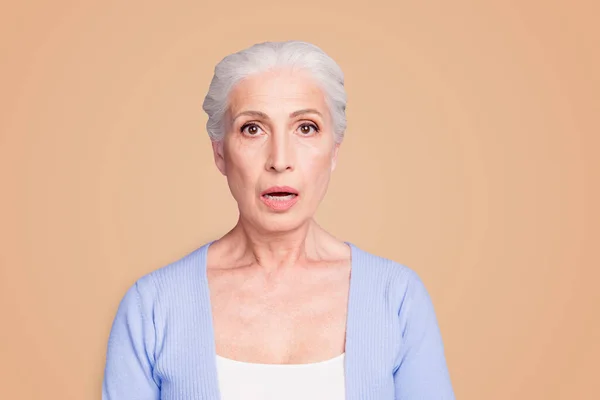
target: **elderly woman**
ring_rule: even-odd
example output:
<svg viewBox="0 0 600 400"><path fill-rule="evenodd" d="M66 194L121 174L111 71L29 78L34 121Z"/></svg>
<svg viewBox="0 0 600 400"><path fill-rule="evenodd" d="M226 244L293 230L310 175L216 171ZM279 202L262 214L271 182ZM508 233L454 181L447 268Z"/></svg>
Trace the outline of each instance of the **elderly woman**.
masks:
<svg viewBox="0 0 600 400"><path fill-rule="evenodd" d="M239 209L238 224L221 238L203 245L180 259L140 278L124 295L115 317L109 339L103 386L103 400L206 399L238 400L293 399L329 400L454 399L440 333L430 297L420 278L408 267L369 253L324 231L312 218L325 195L346 127L346 96L342 70L322 49L302 41L261 43L226 57L218 64L203 106L208 115L207 127L217 168L226 178Z"/></svg>

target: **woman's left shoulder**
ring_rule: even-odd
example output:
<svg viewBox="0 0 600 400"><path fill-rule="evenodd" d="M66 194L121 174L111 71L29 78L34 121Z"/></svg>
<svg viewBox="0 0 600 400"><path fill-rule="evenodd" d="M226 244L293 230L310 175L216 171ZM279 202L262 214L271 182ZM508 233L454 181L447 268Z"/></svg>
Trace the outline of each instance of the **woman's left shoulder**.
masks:
<svg viewBox="0 0 600 400"><path fill-rule="evenodd" d="M358 268L364 270L366 274L378 279L389 280L393 280L398 283L406 282L407 283L412 280L420 280L419 276L413 269L402 263L370 252L362 249L354 245L352 245L354 249L353 253L353 257L355 257L353 264Z"/></svg>
<svg viewBox="0 0 600 400"><path fill-rule="evenodd" d="M406 306L407 300L428 301L429 295L423 281L420 276L415 270L403 263L378 255L372 253L354 246L357 259L355 263L356 268L362 272L363 277L362 281L371 286L371 290L387 293L388 299L399 306L403 304Z"/></svg>

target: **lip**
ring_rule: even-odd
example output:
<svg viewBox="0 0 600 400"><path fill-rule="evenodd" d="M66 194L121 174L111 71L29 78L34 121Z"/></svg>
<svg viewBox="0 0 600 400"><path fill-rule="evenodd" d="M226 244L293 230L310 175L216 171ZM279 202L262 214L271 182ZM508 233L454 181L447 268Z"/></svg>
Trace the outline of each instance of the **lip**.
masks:
<svg viewBox="0 0 600 400"><path fill-rule="evenodd" d="M291 187L287 186L274 186L262 192L260 197L262 201L266 206L275 211L285 211L291 208L298 200L299 196L297 190ZM276 192L284 192L291 193L295 195L288 199L279 199L269 198L264 195Z"/></svg>
<svg viewBox="0 0 600 400"><path fill-rule="evenodd" d="M295 189L291 187L287 186L273 186L261 192L261 196L263 196L266 194L277 192L286 192L295 194L297 197L298 193L299 192Z"/></svg>

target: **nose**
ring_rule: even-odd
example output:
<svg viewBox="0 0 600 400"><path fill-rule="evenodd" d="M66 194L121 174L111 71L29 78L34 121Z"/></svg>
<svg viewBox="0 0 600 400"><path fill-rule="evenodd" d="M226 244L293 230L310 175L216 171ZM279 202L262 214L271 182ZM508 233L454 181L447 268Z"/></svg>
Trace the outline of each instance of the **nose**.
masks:
<svg viewBox="0 0 600 400"><path fill-rule="evenodd" d="M267 171L283 172L287 170L294 170L294 154L291 141L288 134L280 133L282 134L276 133L269 138L267 162L265 166Z"/></svg>

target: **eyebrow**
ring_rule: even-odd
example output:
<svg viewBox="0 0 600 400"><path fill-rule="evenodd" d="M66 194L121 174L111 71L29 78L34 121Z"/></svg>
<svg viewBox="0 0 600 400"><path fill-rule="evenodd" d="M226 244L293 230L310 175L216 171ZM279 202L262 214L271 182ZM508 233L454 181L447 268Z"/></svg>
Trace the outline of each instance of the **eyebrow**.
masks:
<svg viewBox="0 0 600 400"><path fill-rule="evenodd" d="M265 113L260 111L249 110L245 111L239 113L234 117L232 121L235 121L238 117L246 115L251 116L269 120L269 116ZM289 116L291 118L298 117L296 116L307 114L315 114L323 118L322 113L315 109L307 108L308 109L303 109L292 112Z"/></svg>
<svg viewBox="0 0 600 400"><path fill-rule="evenodd" d="M307 114L316 114L321 117L323 117L323 116L318 110L309 108L307 109L302 109L294 112L290 114L290 118L293 118L300 115Z"/></svg>

